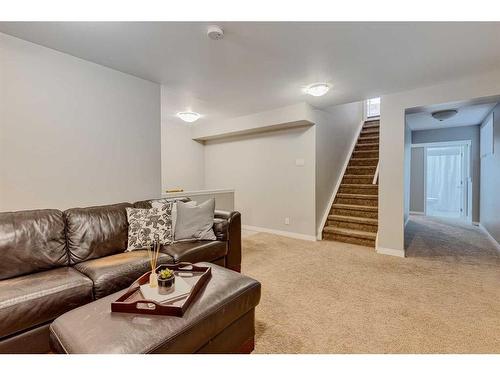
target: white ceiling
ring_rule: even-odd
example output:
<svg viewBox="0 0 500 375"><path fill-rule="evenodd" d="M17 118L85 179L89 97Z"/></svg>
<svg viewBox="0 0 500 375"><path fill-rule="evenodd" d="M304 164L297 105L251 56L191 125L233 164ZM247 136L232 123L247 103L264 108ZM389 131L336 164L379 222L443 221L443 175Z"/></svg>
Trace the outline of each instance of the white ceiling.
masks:
<svg viewBox="0 0 500 375"><path fill-rule="evenodd" d="M422 112L407 114L406 117L406 122L410 129L417 130L457 127L464 126L479 125L495 106L498 103L483 103L485 104L459 105L443 105L427 106ZM459 112L452 117L443 121L436 120L431 115L432 112L446 109L455 109Z"/></svg>
<svg viewBox="0 0 500 375"><path fill-rule="evenodd" d="M201 120L240 115L305 101L319 107L365 99L383 94L434 84L461 76L494 69L500 65L500 48L495 48L500 34L500 23L303 23L283 22L261 23L241 22L219 23L225 30L224 40L214 41L207 38L205 29L209 23L163 22L114 23L110 22L26 22L20 23L0 22L0 31L128 73L153 81L165 84L168 88L167 101L172 113L188 109L200 112L206 116ZM308 97L300 91L304 85L320 81L328 81L334 86L326 96L319 98Z"/></svg>

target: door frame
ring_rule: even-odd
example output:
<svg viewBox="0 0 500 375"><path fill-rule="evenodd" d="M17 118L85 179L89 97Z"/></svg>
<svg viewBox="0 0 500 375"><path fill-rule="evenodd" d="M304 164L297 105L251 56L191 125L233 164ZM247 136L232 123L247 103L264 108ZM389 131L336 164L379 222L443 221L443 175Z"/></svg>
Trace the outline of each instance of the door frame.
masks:
<svg viewBox="0 0 500 375"><path fill-rule="evenodd" d="M424 150L423 172L424 178L424 215L427 216L427 148L454 146L467 146L465 149L463 171L465 183L464 186L463 206L466 212L463 219L472 224L472 187L471 164L471 150L472 140L461 140L459 141L427 142L427 143L412 144L410 148L423 148Z"/></svg>

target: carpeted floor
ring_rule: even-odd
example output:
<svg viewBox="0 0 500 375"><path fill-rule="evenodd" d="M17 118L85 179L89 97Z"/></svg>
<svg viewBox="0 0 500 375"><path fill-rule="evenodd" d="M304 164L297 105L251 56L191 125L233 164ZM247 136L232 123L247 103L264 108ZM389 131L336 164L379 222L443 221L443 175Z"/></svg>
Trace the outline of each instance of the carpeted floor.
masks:
<svg viewBox="0 0 500 375"><path fill-rule="evenodd" d="M355 245L326 241L310 242L261 233L247 236L243 239L243 272L262 282L262 298L256 314L256 353L500 353L500 254L478 228L415 216L407 226L407 259L377 254L372 249Z"/></svg>

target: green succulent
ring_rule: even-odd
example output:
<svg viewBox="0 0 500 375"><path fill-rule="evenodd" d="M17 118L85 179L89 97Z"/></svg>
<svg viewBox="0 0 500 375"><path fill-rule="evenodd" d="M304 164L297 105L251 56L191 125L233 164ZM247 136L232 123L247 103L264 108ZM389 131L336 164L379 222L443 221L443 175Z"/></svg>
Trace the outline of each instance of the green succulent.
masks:
<svg viewBox="0 0 500 375"><path fill-rule="evenodd" d="M167 268L162 270L159 273L159 278L164 280L167 279L168 279L174 275L173 271Z"/></svg>

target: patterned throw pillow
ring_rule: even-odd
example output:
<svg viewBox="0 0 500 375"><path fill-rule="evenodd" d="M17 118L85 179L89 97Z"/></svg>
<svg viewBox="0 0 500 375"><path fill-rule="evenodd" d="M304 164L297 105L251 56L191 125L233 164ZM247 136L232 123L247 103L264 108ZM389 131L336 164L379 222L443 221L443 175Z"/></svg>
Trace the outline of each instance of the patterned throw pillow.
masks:
<svg viewBox="0 0 500 375"><path fill-rule="evenodd" d="M164 245L172 243L173 237L171 214L172 210L172 203L168 202L160 208L143 209L135 208L126 208L129 226L128 233L128 242L127 251L147 248L154 240Z"/></svg>

